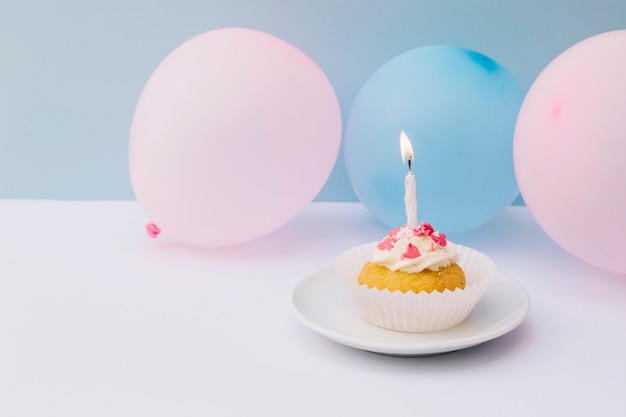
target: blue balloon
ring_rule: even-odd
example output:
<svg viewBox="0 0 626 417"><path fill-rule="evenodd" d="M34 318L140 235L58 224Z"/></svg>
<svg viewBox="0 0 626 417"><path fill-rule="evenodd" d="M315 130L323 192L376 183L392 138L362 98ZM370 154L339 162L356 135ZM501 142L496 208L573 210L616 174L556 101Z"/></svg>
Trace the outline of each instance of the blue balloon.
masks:
<svg viewBox="0 0 626 417"><path fill-rule="evenodd" d="M519 192L514 172L512 150L515 122L525 93L510 72L490 58L477 52L452 46L429 46L411 50L395 57L378 69L363 86L353 103L346 128L343 146L347 172L357 197L381 221L391 227L407 224L404 202L404 180L408 166L402 162L400 147L400 133L404 130L410 139L413 149L412 169L415 174L418 212L418 222L425 221L447 234L456 234L471 230L489 221L515 200Z"/></svg>

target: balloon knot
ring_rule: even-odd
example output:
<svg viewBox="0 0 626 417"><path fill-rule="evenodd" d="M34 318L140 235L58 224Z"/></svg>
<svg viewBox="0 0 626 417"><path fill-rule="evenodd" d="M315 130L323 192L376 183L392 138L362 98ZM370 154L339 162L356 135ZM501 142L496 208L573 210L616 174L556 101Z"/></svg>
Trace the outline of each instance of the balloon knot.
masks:
<svg viewBox="0 0 626 417"><path fill-rule="evenodd" d="M147 224L145 228L147 233L149 237L154 238L156 238L161 232L161 230L155 223L151 222Z"/></svg>

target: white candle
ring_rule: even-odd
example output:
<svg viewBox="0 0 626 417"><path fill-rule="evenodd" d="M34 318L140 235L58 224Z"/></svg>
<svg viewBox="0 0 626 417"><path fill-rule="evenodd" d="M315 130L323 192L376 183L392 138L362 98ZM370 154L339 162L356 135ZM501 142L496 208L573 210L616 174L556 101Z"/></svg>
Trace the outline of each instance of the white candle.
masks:
<svg viewBox="0 0 626 417"><path fill-rule="evenodd" d="M417 228L417 209L416 190L415 177L411 168L411 162L413 158L413 150L409 139L405 132L402 130L400 137L402 160L408 164L408 172L405 178L405 210L407 218L407 225L409 229Z"/></svg>

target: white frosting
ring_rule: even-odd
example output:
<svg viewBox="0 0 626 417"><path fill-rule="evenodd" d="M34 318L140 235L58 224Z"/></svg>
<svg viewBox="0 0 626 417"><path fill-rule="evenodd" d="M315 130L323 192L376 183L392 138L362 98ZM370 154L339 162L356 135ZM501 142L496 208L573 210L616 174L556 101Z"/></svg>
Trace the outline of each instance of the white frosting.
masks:
<svg viewBox="0 0 626 417"><path fill-rule="evenodd" d="M410 229L404 226L396 233L390 232L383 241L387 240L387 248L380 249L381 243L378 248L372 255L372 262L382 265L394 271L399 270L411 273L415 273L427 269L435 271L442 267L458 262L459 256L457 250L457 246L451 242L446 242L444 247L437 242L437 238L441 235L437 232L434 233L435 240L431 235L416 236L414 229ZM419 250L419 256L413 258L405 256L410 243Z"/></svg>

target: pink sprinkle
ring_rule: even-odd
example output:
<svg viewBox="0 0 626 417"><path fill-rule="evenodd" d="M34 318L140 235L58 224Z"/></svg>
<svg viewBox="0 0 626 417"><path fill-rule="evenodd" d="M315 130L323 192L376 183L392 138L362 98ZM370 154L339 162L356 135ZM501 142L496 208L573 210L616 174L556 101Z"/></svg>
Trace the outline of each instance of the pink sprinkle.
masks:
<svg viewBox="0 0 626 417"><path fill-rule="evenodd" d="M443 233L437 232L432 235L431 236L434 242L438 243L440 246L445 247L447 244L446 235Z"/></svg>
<svg viewBox="0 0 626 417"><path fill-rule="evenodd" d="M417 247L410 243L407 246L407 250L403 253L401 258L403 259L407 258L409 259L413 259L418 257L421 255Z"/></svg>
<svg viewBox="0 0 626 417"><path fill-rule="evenodd" d="M382 241L378 243L377 248L380 250L391 250L394 246L396 239L390 236L386 236Z"/></svg>
<svg viewBox="0 0 626 417"><path fill-rule="evenodd" d="M155 238L161 233L161 229L155 224L151 222L147 224L145 228L147 233L149 237L154 238Z"/></svg>
<svg viewBox="0 0 626 417"><path fill-rule="evenodd" d="M434 229L429 223L423 222L416 228L415 234L418 236L425 236L423 235L431 236L434 231Z"/></svg>
<svg viewBox="0 0 626 417"><path fill-rule="evenodd" d="M433 242L431 242L430 249L431 252L435 250L435 243Z"/></svg>

